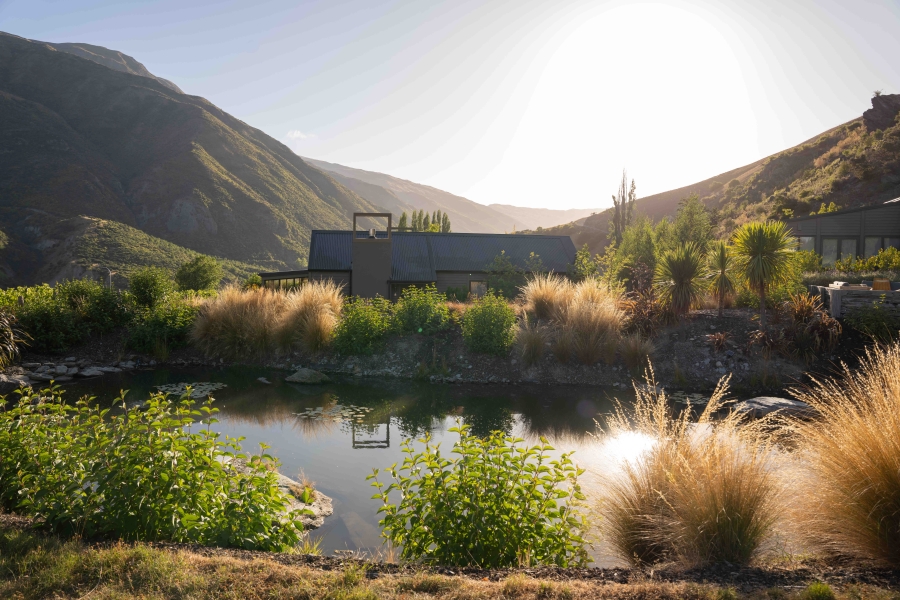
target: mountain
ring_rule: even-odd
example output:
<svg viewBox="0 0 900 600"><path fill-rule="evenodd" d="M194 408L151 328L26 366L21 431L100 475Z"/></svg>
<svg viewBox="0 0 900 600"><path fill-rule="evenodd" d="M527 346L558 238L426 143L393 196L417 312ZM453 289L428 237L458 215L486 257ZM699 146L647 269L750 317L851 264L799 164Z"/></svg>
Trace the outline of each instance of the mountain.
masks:
<svg viewBox="0 0 900 600"><path fill-rule="evenodd" d="M116 52L80 44L71 45L92 53L92 59L0 32L0 229L6 242L0 253L0 264L11 282L30 282L54 278L44 268L48 258L60 244L79 245L60 233L59 223L82 217L117 223L188 250L273 270L294 268L306 261L311 228L347 228L353 211L378 211L376 206L306 162L281 143L228 114L205 99L181 93L150 75L133 73L140 64ZM110 68L99 59L106 57L122 68ZM87 257L72 257L84 263Z"/></svg>
<svg viewBox="0 0 900 600"><path fill-rule="evenodd" d="M535 229L539 227L551 227L573 221L577 222L582 221L587 217L600 211L602 209L554 209L521 207L503 204L490 204L489 207L514 219L528 229Z"/></svg>
<svg viewBox="0 0 900 600"><path fill-rule="evenodd" d="M900 95L880 95L872 98L872 107L861 117L833 128L803 143L755 162L691 185L638 199L634 210L655 220L674 216L682 199L695 193L709 209L719 237L726 237L737 226L756 219L783 219L805 215L833 202L838 209L878 203L900 196ZM601 252L606 245L613 210L609 209L579 222L569 223L552 228L544 228L541 233L569 234L578 247L586 243L593 253Z"/></svg>
<svg viewBox="0 0 900 600"><path fill-rule="evenodd" d="M454 232L467 232L502 233L527 228L522 221L496 209L430 186L416 183L380 173L362 170L310 158L303 158L306 162L327 172L345 186L369 201L398 216L404 211L408 212L414 209L424 209L430 212L440 210L449 214Z"/></svg>
<svg viewBox="0 0 900 600"><path fill-rule="evenodd" d="M31 41L51 47L56 50L72 54L92 61L115 70L154 79L170 89L179 93L183 93L181 89L171 81L154 75L148 71L144 65L133 58L118 51L108 49L104 47L81 43L52 43L33 40Z"/></svg>

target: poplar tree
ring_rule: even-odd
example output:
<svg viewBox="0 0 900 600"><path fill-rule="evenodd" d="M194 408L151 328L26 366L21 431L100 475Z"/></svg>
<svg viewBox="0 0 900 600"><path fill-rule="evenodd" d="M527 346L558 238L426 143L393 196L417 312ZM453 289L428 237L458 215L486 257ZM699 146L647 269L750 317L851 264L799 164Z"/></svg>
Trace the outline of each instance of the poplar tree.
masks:
<svg viewBox="0 0 900 600"><path fill-rule="evenodd" d="M441 233L451 233L451 225L449 217L447 213L443 213L441 223Z"/></svg>
<svg viewBox="0 0 900 600"><path fill-rule="evenodd" d="M397 226L397 230L402 231L406 230L408 227L408 219L407 214L404 210L401 215Z"/></svg>
<svg viewBox="0 0 900 600"><path fill-rule="evenodd" d="M430 220L429 216L427 212L425 212L421 226L422 226L422 231L427 231L430 225Z"/></svg>

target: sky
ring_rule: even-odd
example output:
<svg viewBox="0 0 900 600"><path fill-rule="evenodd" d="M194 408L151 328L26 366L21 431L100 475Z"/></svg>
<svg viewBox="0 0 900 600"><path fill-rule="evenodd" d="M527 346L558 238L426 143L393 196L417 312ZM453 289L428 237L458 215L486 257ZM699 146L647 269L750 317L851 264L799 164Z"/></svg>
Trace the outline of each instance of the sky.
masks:
<svg viewBox="0 0 900 600"><path fill-rule="evenodd" d="M639 197L691 184L783 150L862 114L875 91L900 92L900 0L621 1L617 0L438 0L222 1L0 0L0 30L27 38L55 42L84 42L116 49L141 61L148 69L287 144L300 155L384 173L437 187L479 202L550 208L602 208L610 205L623 169L636 181Z"/></svg>

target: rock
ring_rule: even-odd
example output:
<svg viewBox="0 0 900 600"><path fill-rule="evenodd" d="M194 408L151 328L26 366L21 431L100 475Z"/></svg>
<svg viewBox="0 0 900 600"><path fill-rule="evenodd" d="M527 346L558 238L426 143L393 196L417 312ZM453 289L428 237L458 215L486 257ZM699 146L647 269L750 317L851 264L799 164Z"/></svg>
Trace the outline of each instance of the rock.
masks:
<svg viewBox="0 0 900 600"><path fill-rule="evenodd" d="M122 372L122 369L117 367L109 366L103 366L99 367L96 367L96 369L101 371L105 373L115 373Z"/></svg>
<svg viewBox="0 0 900 600"><path fill-rule="evenodd" d="M65 375L68 371L68 367L64 365L57 365L54 370L54 372L58 375Z"/></svg>
<svg viewBox="0 0 900 600"><path fill-rule="evenodd" d="M263 377L260 377L256 380L262 383L271 385L271 383L267 378Z"/></svg>
<svg viewBox="0 0 900 600"><path fill-rule="evenodd" d="M883 94L871 98L872 108L864 111L863 118L866 129L869 132L886 129L893 125L897 114L900 113L900 94Z"/></svg>
<svg viewBox="0 0 900 600"><path fill-rule="evenodd" d="M784 414L795 416L810 416L815 411L812 407L805 403L795 400L777 397L762 396L754 398L738 403L735 408L736 411L750 414L750 416L758 418L772 413L778 411Z"/></svg>
<svg viewBox="0 0 900 600"><path fill-rule="evenodd" d="M23 363L21 366L26 369L30 370L35 369L41 366L41 363L30 362L28 363Z"/></svg>
<svg viewBox="0 0 900 600"><path fill-rule="evenodd" d="M65 375L70 376L76 375L79 371L78 367L73 367L69 368L65 374Z"/></svg>
<svg viewBox="0 0 900 600"><path fill-rule="evenodd" d="M122 361L124 362L120 362L118 366L122 369L134 369L136 364L132 361Z"/></svg>
<svg viewBox="0 0 900 600"><path fill-rule="evenodd" d="M32 381L26 376L8 376L4 374L0 374L0 394L7 394L23 387L30 387Z"/></svg>
<svg viewBox="0 0 900 600"><path fill-rule="evenodd" d="M43 381L48 382L57 379L57 376L53 374L49 374L48 372L35 372L30 376L38 381Z"/></svg>
<svg viewBox="0 0 900 600"><path fill-rule="evenodd" d="M76 357L72 356L64 359L64 362L74 362L78 359Z"/></svg>
<svg viewBox="0 0 900 600"><path fill-rule="evenodd" d="M34 373L43 373L49 370L49 367L46 365L41 365L34 370Z"/></svg>
<svg viewBox="0 0 900 600"><path fill-rule="evenodd" d="M104 371L94 367L88 367L90 368L82 369L75 374L80 377L92 377L104 375Z"/></svg>
<svg viewBox="0 0 900 600"><path fill-rule="evenodd" d="M150 360L149 365L152 366L156 366L157 362L156 360Z"/></svg>
<svg viewBox="0 0 900 600"><path fill-rule="evenodd" d="M320 372L305 368L301 368L291 375L285 378L285 381L294 383L309 384L313 384L326 383L331 381L329 377Z"/></svg>
<svg viewBox="0 0 900 600"><path fill-rule="evenodd" d="M60 375L56 377L55 377L54 381L58 383L60 382L64 382L71 381L73 378L69 376L65 375Z"/></svg>

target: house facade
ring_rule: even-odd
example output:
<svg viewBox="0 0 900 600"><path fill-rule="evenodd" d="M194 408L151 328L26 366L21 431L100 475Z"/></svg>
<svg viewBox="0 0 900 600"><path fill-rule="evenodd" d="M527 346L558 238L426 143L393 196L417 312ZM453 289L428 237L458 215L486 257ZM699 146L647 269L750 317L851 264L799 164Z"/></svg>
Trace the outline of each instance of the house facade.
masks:
<svg viewBox="0 0 900 600"><path fill-rule="evenodd" d="M346 294L369 298L380 296L394 300L398 298L403 288L412 285L434 284L442 294L450 288L465 290L477 296L484 294L487 288L488 267L499 254L504 253L516 267L526 270L527 261L532 253L539 257L544 271L566 273L574 262L576 250L570 236L502 234L399 232L391 229L389 217L386 230L357 230L356 222L359 217L388 216L359 213L354 215L354 227L352 231L312 230L307 270L260 274L265 286L275 288L301 284L306 281L330 280L343 285Z"/></svg>
<svg viewBox="0 0 900 600"><path fill-rule="evenodd" d="M900 198L880 204L791 219L786 222L800 242L800 250L812 250L822 255L824 266L832 266L837 260L849 257L868 257L876 255L880 250L890 247L900 248Z"/></svg>

